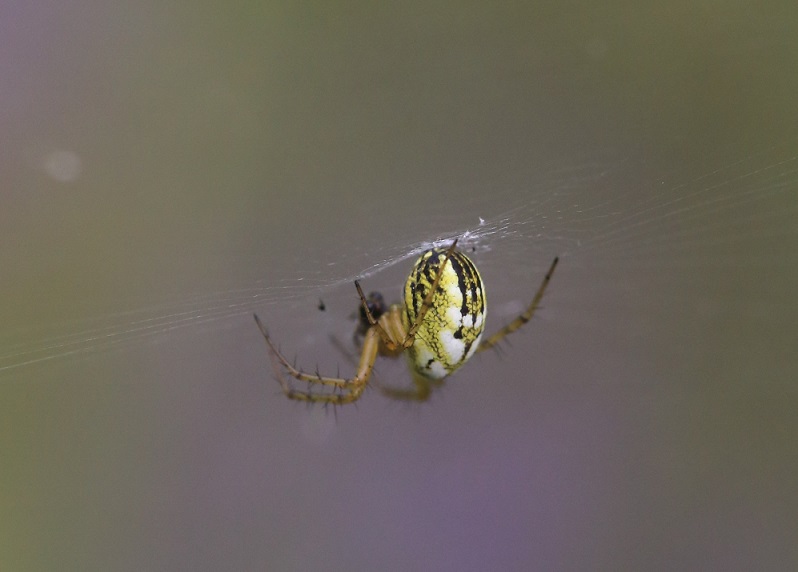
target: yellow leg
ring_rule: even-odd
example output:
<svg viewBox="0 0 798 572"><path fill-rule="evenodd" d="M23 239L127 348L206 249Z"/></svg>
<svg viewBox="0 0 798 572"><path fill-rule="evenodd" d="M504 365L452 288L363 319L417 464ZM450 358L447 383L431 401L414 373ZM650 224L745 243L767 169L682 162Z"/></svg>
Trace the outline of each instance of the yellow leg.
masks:
<svg viewBox="0 0 798 572"><path fill-rule="evenodd" d="M559 258L555 257L550 267L532 301L525 311L504 327L486 340L482 341L477 349L477 352L483 351L494 346L505 337L519 329L531 319L539 304L550 281L552 275L558 263Z"/></svg>
<svg viewBox="0 0 798 572"><path fill-rule="evenodd" d="M387 387L380 387L381 393L390 398L395 400L408 401L416 401L420 402L427 401L432 392L433 386L437 387L443 384L440 382L435 382L414 376L414 388L402 389Z"/></svg>
<svg viewBox="0 0 798 572"><path fill-rule="evenodd" d="M296 368L285 358L275 346L257 315L253 316L264 338L270 353L274 370L283 392L290 399L309 402L320 402L340 405L356 401L361 395L367 384L373 369L379 346L379 335L373 327L366 334L356 376L350 379L326 377L317 374L310 374ZM292 378L310 383L333 387L339 389L342 393L314 393L296 390L292 387L284 375L286 371Z"/></svg>

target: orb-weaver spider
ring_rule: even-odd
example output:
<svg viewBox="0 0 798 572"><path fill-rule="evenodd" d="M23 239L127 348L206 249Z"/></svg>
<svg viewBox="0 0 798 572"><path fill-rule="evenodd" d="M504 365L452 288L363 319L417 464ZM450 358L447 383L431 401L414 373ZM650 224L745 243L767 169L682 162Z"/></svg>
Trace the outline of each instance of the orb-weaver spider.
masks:
<svg viewBox="0 0 798 572"><path fill-rule="evenodd" d="M447 249L435 248L425 251L416 262L404 286L404 303L386 308L381 295L374 293L366 298L357 279L355 284L360 300L362 350L356 374L352 378L324 377L318 373L310 374L296 368L279 352L256 313L254 318L267 344L282 392L289 398L309 402L320 402L337 405L355 402L361 395L367 385L378 355L395 357L407 350L413 375L414 387L409 389L380 388L383 393L395 399L425 401L434 387L441 385L444 379L465 363L474 353L493 347L502 339L528 322L536 310L558 262L555 258L531 302L524 312L486 340L482 341L486 309L484 285L474 264L465 254L456 250L456 238ZM297 380L334 388L329 394L295 390L284 376L284 371Z"/></svg>

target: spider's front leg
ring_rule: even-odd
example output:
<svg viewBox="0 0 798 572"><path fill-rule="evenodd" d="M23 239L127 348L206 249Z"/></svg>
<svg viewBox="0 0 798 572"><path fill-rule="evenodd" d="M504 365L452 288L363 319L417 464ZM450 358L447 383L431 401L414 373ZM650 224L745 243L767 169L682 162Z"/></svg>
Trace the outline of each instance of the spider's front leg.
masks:
<svg viewBox="0 0 798 572"><path fill-rule="evenodd" d="M330 403L336 405L340 405L356 401L361 395L367 384L374 366L379 346L379 337L374 327L367 332L363 342L363 347L357 372L355 376L349 379L329 377L308 373L294 367L282 354L271 340L266 329L255 313L254 318L263 336L269 350L274 371L283 392L288 398L301 401ZM339 389L342 393L314 393L294 389L284 375L286 371L292 378L310 383L333 387Z"/></svg>

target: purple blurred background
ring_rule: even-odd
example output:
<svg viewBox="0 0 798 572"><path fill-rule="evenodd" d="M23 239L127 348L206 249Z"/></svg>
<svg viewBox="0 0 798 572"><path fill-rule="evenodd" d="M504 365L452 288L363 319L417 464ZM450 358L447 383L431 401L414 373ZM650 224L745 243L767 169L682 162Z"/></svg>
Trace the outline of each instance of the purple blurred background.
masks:
<svg viewBox="0 0 798 572"><path fill-rule="evenodd" d="M798 166L798 38L796 6L788 2L567 3L486 5L482 3L156 3L48 2L7 2L0 10L0 268L0 570L786 570L798 567L796 374ZM489 332L513 317L532 295L553 255L563 256L539 314L500 352L478 356L426 404L404 407L371 391L355 406L332 412L291 403L280 395L251 312L258 310L285 351L310 369L349 371L329 336L350 343L356 276L391 299L398 294L418 244L468 231L480 233L474 256L489 290ZM380 361L378 375L386 383L407 383L403 364Z"/></svg>

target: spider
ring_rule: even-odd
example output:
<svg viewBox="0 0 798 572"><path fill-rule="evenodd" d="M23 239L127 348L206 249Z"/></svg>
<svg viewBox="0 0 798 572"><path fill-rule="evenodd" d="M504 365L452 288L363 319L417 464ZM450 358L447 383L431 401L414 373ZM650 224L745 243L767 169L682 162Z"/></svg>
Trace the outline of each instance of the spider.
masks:
<svg viewBox="0 0 798 572"><path fill-rule="evenodd" d="M530 320L536 310L558 262L556 256L527 309L486 340L482 339L486 314L485 288L475 265L464 253L456 249L457 239L447 248L433 248L424 252L414 264L404 288L404 303L387 306L378 292L365 297L358 281L354 283L360 299L360 325L356 337L362 337L362 349L356 373L352 378L328 377L299 370L287 360L275 345L256 313L254 318L266 342L277 378L283 392L290 399L339 405L356 402L367 386L378 355L396 357L403 352L407 353L414 383L412 388L404 389L379 387L383 393L394 399L423 401L427 400L433 388L440 386L446 378L465 363L474 353L494 347L502 339L517 330ZM332 388L332 392L318 393L294 389L286 378L285 373L298 380Z"/></svg>

